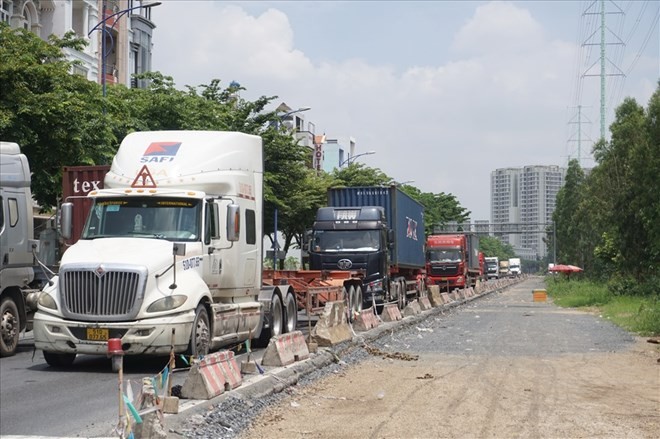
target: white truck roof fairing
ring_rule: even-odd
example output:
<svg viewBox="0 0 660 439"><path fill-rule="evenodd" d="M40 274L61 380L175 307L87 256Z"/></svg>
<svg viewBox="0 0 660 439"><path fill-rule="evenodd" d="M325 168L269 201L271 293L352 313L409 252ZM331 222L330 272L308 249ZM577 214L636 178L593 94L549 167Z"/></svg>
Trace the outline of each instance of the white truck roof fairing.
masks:
<svg viewBox="0 0 660 439"><path fill-rule="evenodd" d="M31 175L28 162L26 156L21 153L19 145L11 142L0 142L0 155L3 157L0 160L0 184L5 187L14 187L18 188L25 187L29 188Z"/></svg>
<svg viewBox="0 0 660 439"><path fill-rule="evenodd" d="M129 188L147 189L152 188L169 189L182 188L204 192L213 195L219 194L239 196L252 199L263 194L257 192L260 188L255 188L252 173L263 174L262 142L261 137L237 132L205 131L153 131L131 133L124 138L113 160L111 168L105 178L104 184L106 189Z"/></svg>

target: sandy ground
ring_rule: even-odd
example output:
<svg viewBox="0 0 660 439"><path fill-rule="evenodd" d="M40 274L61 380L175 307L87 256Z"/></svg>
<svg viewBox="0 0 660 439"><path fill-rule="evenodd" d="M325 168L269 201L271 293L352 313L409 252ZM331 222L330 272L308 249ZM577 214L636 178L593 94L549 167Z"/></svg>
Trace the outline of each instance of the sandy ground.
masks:
<svg viewBox="0 0 660 439"><path fill-rule="evenodd" d="M290 395L277 405L270 407L241 438L565 438L660 438L660 370L658 345L651 344L640 338L631 349L621 353L598 353L568 354L538 357L476 356L423 354L414 362L376 356L308 386L289 389Z"/></svg>

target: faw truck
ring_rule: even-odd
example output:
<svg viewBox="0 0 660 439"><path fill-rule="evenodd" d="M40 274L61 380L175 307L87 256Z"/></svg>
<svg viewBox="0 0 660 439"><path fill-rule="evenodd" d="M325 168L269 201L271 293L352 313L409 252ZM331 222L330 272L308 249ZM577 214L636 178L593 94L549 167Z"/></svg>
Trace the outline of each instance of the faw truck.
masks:
<svg viewBox="0 0 660 439"><path fill-rule="evenodd" d="M476 285L476 281L482 274L479 256L479 240L478 235L471 233L449 233L447 234L436 234L428 236L426 243L426 260L427 284L432 285L438 285L441 290L451 291L456 288L465 288Z"/></svg>
<svg viewBox="0 0 660 439"><path fill-rule="evenodd" d="M106 355L108 338L120 338L123 352L128 355L169 353L173 342L174 351L199 356L221 347L235 345L251 338L266 338L295 329L300 299L289 282L278 279L271 273L270 282L265 282L262 266L263 170L262 138L236 132L203 131L132 132L123 140L104 179L104 188L87 193L91 206L79 240L64 252L58 274L40 295L34 322L35 347L43 351L46 362L52 366L68 366L81 354ZM61 208L61 231L64 238L71 236L73 204L65 201Z"/></svg>
<svg viewBox="0 0 660 439"><path fill-rule="evenodd" d="M487 279L499 279L499 261L498 257L486 257L485 259L486 267Z"/></svg>
<svg viewBox="0 0 660 439"><path fill-rule="evenodd" d="M322 207L317 212L308 247L310 269L328 272L334 270L355 272L362 282L349 292L350 303L355 303L354 309L396 301L401 309L412 296L425 294L424 279L425 275L423 206L403 192L396 186L384 187L362 187L330 188L328 194L328 207Z"/></svg>
<svg viewBox="0 0 660 439"><path fill-rule="evenodd" d="M37 302L41 285L40 281L35 278L36 254L39 248L38 242L34 238L32 197L30 188L31 182L31 175L27 157L21 153L18 143L0 142L0 295L0 356L10 356L15 354L18 345L20 332L32 329L32 317L37 308Z"/></svg>

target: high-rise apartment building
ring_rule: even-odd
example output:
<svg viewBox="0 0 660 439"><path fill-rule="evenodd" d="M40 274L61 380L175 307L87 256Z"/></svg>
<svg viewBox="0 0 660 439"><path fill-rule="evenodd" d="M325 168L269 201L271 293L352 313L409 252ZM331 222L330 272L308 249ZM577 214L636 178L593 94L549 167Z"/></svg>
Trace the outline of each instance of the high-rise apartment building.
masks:
<svg viewBox="0 0 660 439"><path fill-rule="evenodd" d="M564 181L566 169L558 166L538 166L532 165L519 168L502 168L491 172L491 220L493 230L503 241L512 245L517 255L525 259L533 259L546 256L548 251L544 238L546 237L545 230L552 221L552 217L556 204L556 196ZM506 231L516 232L506 235Z"/></svg>
<svg viewBox="0 0 660 439"><path fill-rule="evenodd" d="M145 83L132 79L133 74L151 71L152 36L155 25L151 20L151 7L156 3L139 0L0 0L0 21L7 23L13 28L24 28L36 34L46 41L51 34L61 37L71 30L79 37L87 41L88 45L82 51L64 49L67 59L80 62L72 68L72 73L83 75L90 80L108 84L123 84L129 87L146 87Z"/></svg>

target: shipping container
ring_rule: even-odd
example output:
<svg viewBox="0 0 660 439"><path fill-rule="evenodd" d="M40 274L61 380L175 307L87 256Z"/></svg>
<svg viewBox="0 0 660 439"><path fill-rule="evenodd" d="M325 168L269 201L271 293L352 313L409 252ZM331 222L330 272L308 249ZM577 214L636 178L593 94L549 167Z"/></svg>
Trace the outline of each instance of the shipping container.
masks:
<svg viewBox="0 0 660 439"><path fill-rule="evenodd" d="M403 268L423 268L425 264L424 245L424 209L422 205L403 192L396 186L388 187L361 187L331 188L328 193L328 207L352 207L379 206L384 208L388 227L393 231L394 243L391 253L391 264Z"/></svg>
<svg viewBox="0 0 660 439"><path fill-rule="evenodd" d="M87 194L92 191L103 188L104 178L110 167L109 165L98 165L94 166L69 166L63 168L62 187L62 197L64 202L70 202L74 204L72 223L72 238L66 241L66 245L70 246L76 242L80 237L92 204L91 200L87 198Z"/></svg>

